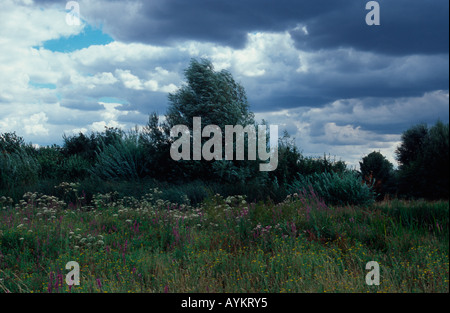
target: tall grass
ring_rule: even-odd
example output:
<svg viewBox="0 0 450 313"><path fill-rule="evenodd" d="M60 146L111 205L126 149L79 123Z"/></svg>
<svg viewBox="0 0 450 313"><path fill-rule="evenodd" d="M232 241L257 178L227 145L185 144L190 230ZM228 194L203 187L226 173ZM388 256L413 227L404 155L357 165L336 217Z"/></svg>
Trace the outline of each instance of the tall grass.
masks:
<svg viewBox="0 0 450 313"><path fill-rule="evenodd" d="M81 203L67 203L59 198L28 192L20 202L14 203L5 197L0 199L0 291L5 292L278 292L448 292L449 267L448 258L448 221L449 207L447 202L408 202L394 200L368 206L329 206L313 192L298 193L290 196L280 203L247 201L245 196L228 196L212 195L196 206L163 200L164 190L152 188L142 197L121 197L116 193L96 194L90 207ZM365 282L365 264L370 261L378 261L381 269L381 286L367 286ZM79 262L81 271L81 285L70 287L65 284L65 264L70 261ZM80 192L75 185L64 185L69 192Z"/></svg>
<svg viewBox="0 0 450 313"><path fill-rule="evenodd" d="M40 168L39 164L32 154L32 148L20 142L16 142L10 143L11 139L6 135L10 134L0 134L0 189L6 190L10 193L14 193L15 190L23 186L29 186L37 181Z"/></svg>

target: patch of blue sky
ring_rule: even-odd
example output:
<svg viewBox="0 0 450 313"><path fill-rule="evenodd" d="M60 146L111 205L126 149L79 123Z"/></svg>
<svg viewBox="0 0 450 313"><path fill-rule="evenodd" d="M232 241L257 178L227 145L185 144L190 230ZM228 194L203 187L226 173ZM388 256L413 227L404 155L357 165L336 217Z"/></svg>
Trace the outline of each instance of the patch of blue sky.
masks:
<svg viewBox="0 0 450 313"><path fill-rule="evenodd" d="M98 99L98 102L107 103L114 103L123 104L127 104L128 102L118 98L114 97L100 97L102 98Z"/></svg>
<svg viewBox="0 0 450 313"><path fill-rule="evenodd" d="M47 83L40 83L32 81L29 81L29 85L35 88L44 89L56 89L56 85L55 84Z"/></svg>
<svg viewBox="0 0 450 313"><path fill-rule="evenodd" d="M80 33L74 36L67 37L63 37L56 39L54 39L43 42L42 47L45 49L55 52L60 52L67 53L82 49L94 45L105 45L114 41L112 37L104 33L101 28L97 28L87 24Z"/></svg>

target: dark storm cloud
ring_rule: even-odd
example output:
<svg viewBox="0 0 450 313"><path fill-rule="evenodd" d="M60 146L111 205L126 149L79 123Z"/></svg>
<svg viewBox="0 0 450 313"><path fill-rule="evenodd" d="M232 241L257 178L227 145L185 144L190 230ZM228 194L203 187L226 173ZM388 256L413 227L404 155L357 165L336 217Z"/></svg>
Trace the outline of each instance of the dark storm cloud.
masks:
<svg viewBox="0 0 450 313"><path fill-rule="evenodd" d="M248 0L244 1L228 0L155 0L153 1L130 2L106 1L89 4L85 13L88 19L105 22L105 30L111 32L116 39L126 42L140 42L152 44L169 44L181 40L190 40L214 42L238 48L243 47L246 41L248 32L259 31L283 31L290 28L294 28L299 21L311 18L346 6L348 1L341 0L335 1L324 0L306 1L278 0ZM133 12L134 16L127 16L127 9L129 13Z"/></svg>
<svg viewBox="0 0 450 313"><path fill-rule="evenodd" d="M254 111L259 112L303 106L317 107L336 100L360 97L406 97L419 96L431 90L448 89L448 1L442 0L421 1L417 0L380 0L381 26L368 26L365 22L367 0L314 1L266 0L227 1L223 0L154 0L150 1L112 1L80 2L82 12L90 22L103 23L104 29L116 39L125 42L138 42L155 45L171 45L187 40L203 41L242 49L247 42L247 34L258 31L273 32L288 31L298 49L315 53L312 66L321 70L290 76L289 86L282 93L273 87L274 77L250 79L244 80ZM181 64L186 64L185 55L174 52L166 59L162 55L157 63L182 73ZM258 93L252 93L252 85L258 85L273 91L266 98L258 97ZM130 94L130 103L140 109L145 101L140 95ZM133 61L134 74L141 77L138 68L148 68L147 60L142 60L141 66ZM97 63L98 70L107 71L109 65ZM158 98L155 103L168 103ZM369 53L362 56L358 52Z"/></svg>
<svg viewBox="0 0 450 313"><path fill-rule="evenodd" d="M325 104L341 99L364 98L370 97L374 98L417 97L434 90L448 90L449 81L448 70L449 64L448 55L432 55L410 56L405 57L378 55L367 53L362 54L351 51L323 51L314 55L311 61L311 72L292 75L285 90L281 92L271 86L270 81L257 88L272 91L269 97L260 96L251 88L261 82L248 79L243 86L249 86L249 98L254 105L256 112L265 112L280 109L287 109L299 107L319 107ZM374 106L377 101L372 101Z"/></svg>
<svg viewBox="0 0 450 313"><path fill-rule="evenodd" d="M177 41L190 40L213 42L241 49L245 44L248 33L259 31L289 31L299 48L308 50L350 47L360 50L400 55L421 53L426 54L443 53L448 52L449 40L449 2L445 0L422 1L418 0L380 0L381 16L381 25L368 27L365 23L365 17L368 12L365 7L368 1L354 0L306 0L302 1L286 0L249 0L241 1L219 0L155 0L151 1L113 1L81 2L83 13L88 20L104 23L105 30L118 40L126 42L138 42L161 45L170 44ZM308 31L307 36L302 28L304 25Z"/></svg>
<svg viewBox="0 0 450 313"><path fill-rule="evenodd" d="M164 53L153 56L151 61L144 58L137 60L125 58L118 62L105 58L84 65L80 61L79 70L86 72L113 72L113 68L132 69L133 74L145 80L146 72L159 66L182 75L183 66L187 65L188 54L173 48L173 44L187 39L227 45L237 48L244 48L248 33L259 31L276 32L288 31L298 49L314 53L310 72L290 75L286 83L287 87L281 91L274 84L277 78L270 75L246 79L243 84L257 112L303 106L316 107L336 100L360 97L398 97L419 96L428 91L443 89L448 89L448 16L449 2L445 0L379 0L381 12L381 26L369 26L365 24L367 0L241 0L167 0L133 1L104 0L100 1L79 1L82 16L91 23L102 23L105 31L116 39L125 42L138 42L156 45L171 45ZM132 89L126 97L133 106L140 110L146 100L144 94ZM263 97L258 96L257 88L272 91ZM41 0L37 3L63 3L46 0ZM168 103L159 98L152 103ZM289 66L298 66L289 59Z"/></svg>
<svg viewBox="0 0 450 313"><path fill-rule="evenodd" d="M380 26L368 26L365 22L365 16L369 11L365 9L366 1L350 1L346 6L303 21L308 31L308 35L299 29L290 33L296 41L298 48L315 50L320 49L330 49L338 47L352 47L359 50L372 51L381 53L398 55L448 53L449 43L449 2L445 0L416 1L408 0L379 0L380 10Z"/></svg>

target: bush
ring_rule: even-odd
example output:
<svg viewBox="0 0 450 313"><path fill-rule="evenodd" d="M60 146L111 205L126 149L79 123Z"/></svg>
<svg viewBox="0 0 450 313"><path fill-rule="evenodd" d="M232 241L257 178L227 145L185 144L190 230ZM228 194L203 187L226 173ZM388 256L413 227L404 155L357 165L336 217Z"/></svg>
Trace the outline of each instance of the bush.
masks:
<svg viewBox="0 0 450 313"><path fill-rule="evenodd" d="M50 147L40 147L37 151L37 160L40 166L39 179L55 179L58 177L61 164L63 160L64 155L63 155L60 147L54 145Z"/></svg>
<svg viewBox="0 0 450 313"><path fill-rule="evenodd" d="M363 181L367 184L372 185L374 190L377 194L377 199L382 200L386 194L395 193L394 186L395 185L394 176L393 164L388 160L379 152L374 151L363 158L361 163L359 161L360 167L360 171Z"/></svg>
<svg viewBox="0 0 450 313"><path fill-rule="evenodd" d="M65 180L70 180L70 181L83 179L88 175L91 167L90 163L85 159L78 155L70 155L67 159L63 160L62 164L60 165L59 172L59 177Z"/></svg>
<svg viewBox="0 0 450 313"><path fill-rule="evenodd" d="M346 171L342 173L328 172L320 173L315 173L311 175L305 175L299 174L297 179L290 185L290 192L295 193L301 191L309 191L314 192L328 204L337 205L360 205L365 206L374 202L375 195L370 186L363 183L361 179L357 173L350 171Z"/></svg>
<svg viewBox="0 0 450 313"><path fill-rule="evenodd" d="M79 134L70 136L63 135L64 144L63 145L62 152L66 158L72 155L77 155L88 161L92 164L95 162L97 152L103 148L101 147L107 146L114 143L118 140L123 137L123 131L117 128L106 127L104 132L93 132L86 135L80 132Z"/></svg>
<svg viewBox="0 0 450 313"><path fill-rule="evenodd" d="M145 172L146 164L145 165L144 151L139 143L138 136L136 132L130 132L130 133L118 138L112 144L102 144L101 151L97 153L97 157L96 162L91 172L96 176L102 179L111 180L118 180L122 179L129 180L136 180L143 177Z"/></svg>
<svg viewBox="0 0 450 313"><path fill-rule="evenodd" d="M342 173L347 170L347 166L345 162L341 160L337 161L331 159L331 156L327 157L325 153L323 157L316 158L308 157L301 157L298 162L298 172L304 175L310 175L315 173L332 172Z"/></svg>
<svg viewBox="0 0 450 313"><path fill-rule="evenodd" d="M34 149L29 145L25 144L22 138L13 133L0 134L0 189L5 189L10 191L18 187L32 184L36 182L38 178L39 168L39 164L34 155Z"/></svg>

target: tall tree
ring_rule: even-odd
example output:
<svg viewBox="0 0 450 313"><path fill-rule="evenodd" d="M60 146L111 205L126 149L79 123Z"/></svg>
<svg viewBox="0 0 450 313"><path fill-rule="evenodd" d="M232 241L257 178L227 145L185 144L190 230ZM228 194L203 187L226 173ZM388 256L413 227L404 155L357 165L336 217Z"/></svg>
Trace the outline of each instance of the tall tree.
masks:
<svg viewBox="0 0 450 313"><path fill-rule="evenodd" d="M417 125L412 127L403 133L402 138L402 142L396 151L397 159L400 164L399 169L399 188L400 192L409 196L421 197L433 199L449 197L449 124L444 124L439 121L432 127L430 128L423 124Z"/></svg>
<svg viewBox="0 0 450 313"><path fill-rule="evenodd" d="M225 125L248 125L254 123L254 116L249 110L249 106L244 87L235 81L230 72L224 70L217 72L210 61L206 59L197 60L192 59L188 68L184 71L186 80L186 84L174 93L169 93L169 107L166 115L166 119L170 127L180 124L185 125L192 129L193 123L193 117L202 117L202 125L216 125L223 129Z"/></svg>
<svg viewBox="0 0 450 313"><path fill-rule="evenodd" d="M388 160L379 152L374 151L363 158L361 162L359 162L361 175L364 181L368 184L373 185L376 193L381 197L390 191L392 185L393 179L393 164Z"/></svg>
<svg viewBox="0 0 450 313"><path fill-rule="evenodd" d="M194 117L200 117L202 126L211 125L217 125L222 131L222 143L224 138L226 125L254 126L254 114L249 111L249 106L244 87L235 81L231 73L225 70L215 71L212 63L206 59L197 60L192 59L188 68L184 71L186 83L175 92L168 95L169 107L166 114L167 127L171 128L177 125L185 125L190 129L192 134ZM256 162L246 161L232 161L207 162L203 160L183 162L184 174L188 173L189 178L211 178L216 176L232 181L236 179L242 181L258 172ZM208 139L202 139L203 143Z"/></svg>
<svg viewBox="0 0 450 313"><path fill-rule="evenodd" d="M421 151L422 151L423 145L428 133L428 128L426 124L418 124L405 131L402 135L401 139L401 143L396 152L397 160L400 164L400 166L409 166L412 162L416 161Z"/></svg>

